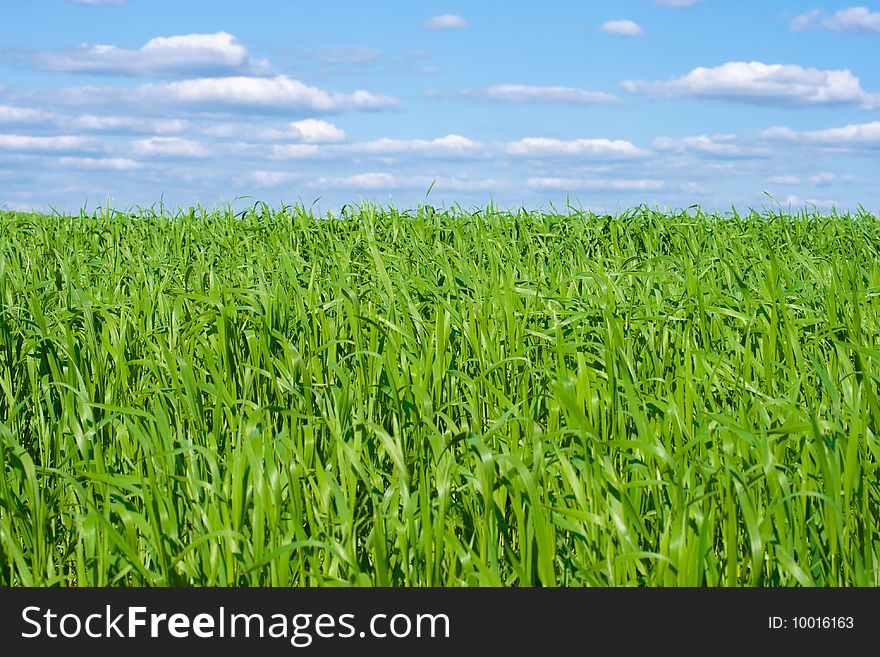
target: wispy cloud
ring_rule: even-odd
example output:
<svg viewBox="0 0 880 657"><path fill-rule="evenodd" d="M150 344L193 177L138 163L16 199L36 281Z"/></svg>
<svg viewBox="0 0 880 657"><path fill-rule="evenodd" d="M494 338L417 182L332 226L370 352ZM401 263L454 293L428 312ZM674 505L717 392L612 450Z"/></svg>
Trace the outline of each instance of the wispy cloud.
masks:
<svg viewBox="0 0 880 657"><path fill-rule="evenodd" d="M320 51L314 55L315 59L323 65L338 66L344 66L361 65L374 62L378 60L382 57L382 53L377 49L371 48L344 46L336 46Z"/></svg>
<svg viewBox="0 0 880 657"><path fill-rule="evenodd" d="M880 95L868 93L862 89L859 79L848 70L823 70L795 65L770 64L755 61L751 62L729 62L713 68L699 67L681 77L665 82L656 82L629 80L622 82L621 86L628 91L661 98L692 97L743 102L762 105L800 106L853 105L866 109L872 109L880 105Z"/></svg>
<svg viewBox="0 0 880 657"><path fill-rule="evenodd" d="M27 152L71 152L94 151L99 150L99 144L92 138L69 135L47 136L39 136L12 134L0 134L0 149Z"/></svg>
<svg viewBox="0 0 880 657"><path fill-rule="evenodd" d="M817 9L798 15L790 22L789 27L791 31L798 32L818 28L839 32L862 33L880 33L880 12L872 11L868 8L863 6L842 9L831 15L825 15L821 10Z"/></svg>
<svg viewBox="0 0 880 657"><path fill-rule="evenodd" d="M841 127L809 131L799 131L783 126L772 127L762 131L759 136L766 140L818 145L832 149L875 149L880 148L880 121L866 123L845 125Z"/></svg>
<svg viewBox="0 0 880 657"><path fill-rule="evenodd" d="M452 134L433 139L404 139L382 138L369 141L322 145L298 143L276 144L271 149L272 158L283 159L343 158L358 156L378 158L399 157L413 157L433 159L493 160L504 155L518 159L525 157L534 159L566 157L573 157L597 160L621 160L646 157L649 153L626 140L594 139L564 140L541 137L531 137L512 142L484 143L459 135Z"/></svg>
<svg viewBox="0 0 880 657"><path fill-rule="evenodd" d="M231 34L224 32L209 34L190 34L150 39L144 46L136 50L120 48L114 45L96 44L62 51L29 53L13 53L9 56L26 62L39 69L75 73L162 77L196 75L202 77L236 74L259 75L269 74L271 69L267 61L251 59L246 47Z"/></svg>
<svg viewBox="0 0 880 657"><path fill-rule="evenodd" d="M153 119L129 115L65 114L26 107L6 105L0 105L0 125L33 125L49 129L56 128L73 129L81 131L112 134L117 133L178 133L191 128L191 122L181 119Z"/></svg>
<svg viewBox="0 0 880 657"><path fill-rule="evenodd" d="M307 186L320 189L331 189L340 188L367 191L410 189L426 190L432 186L434 193L451 192L468 192L497 190L505 186L493 179L479 179L451 176L411 175L404 175L388 172L367 172L345 176L331 177L321 176L311 181Z"/></svg>
<svg viewBox="0 0 880 657"><path fill-rule="evenodd" d="M828 209L840 205L836 200L830 199L826 199L808 198L804 199L795 195L790 195L780 202L780 205L801 208L817 208Z"/></svg>
<svg viewBox="0 0 880 657"><path fill-rule="evenodd" d="M631 158L644 157L648 155L647 151L637 147L629 141L621 140L597 139L585 139L563 140L554 138L536 137L530 137L506 145L504 150L509 154L519 156L571 156L605 158Z"/></svg>
<svg viewBox="0 0 880 657"><path fill-rule="evenodd" d="M72 116L54 115L52 119L56 125L63 125L83 131L113 134L123 134L127 133L144 134L150 133L155 134L181 133L192 128L191 122L183 119L153 119L135 116L125 116L84 114Z"/></svg>
<svg viewBox="0 0 880 657"><path fill-rule="evenodd" d="M441 15L435 16L425 21L424 26L430 29L464 29L470 26L469 22L460 16L452 14Z"/></svg>
<svg viewBox="0 0 880 657"><path fill-rule="evenodd" d="M599 191L603 190L626 191L656 191L665 189L669 183L656 179L595 179L573 178L529 178L526 183L529 187L539 189L552 189L566 191L582 190Z"/></svg>
<svg viewBox="0 0 880 657"><path fill-rule="evenodd" d="M147 157L156 156L166 157L201 158L209 156L211 151L202 143L192 140L175 137L160 137L156 136L145 139L131 141L131 149L134 154Z"/></svg>
<svg viewBox="0 0 880 657"><path fill-rule="evenodd" d="M625 19L621 20L610 20L603 23L600 27L601 31L614 35L632 37L645 36L645 30L637 23L631 20Z"/></svg>
<svg viewBox="0 0 880 657"><path fill-rule="evenodd" d="M52 115L44 110L0 104L0 124L22 124L43 123L49 121Z"/></svg>
<svg viewBox="0 0 880 657"><path fill-rule="evenodd" d="M66 156L55 159L53 163L54 165L64 169L70 168L78 170L119 171L117 172L132 171L143 169L143 164L130 158L116 157L97 158L89 157L74 157Z"/></svg>
<svg viewBox="0 0 880 657"><path fill-rule="evenodd" d="M350 156L354 155L383 156L453 157L470 157L484 155L486 147L480 143L459 135L451 134L434 139L404 139L382 138L370 141L341 144L330 144L322 146L315 144L279 144L272 147L272 157L283 159Z"/></svg>
<svg viewBox="0 0 880 657"><path fill-rule="evenodd" d="M508 102L553 103L588 105L622 103L621 99L611 94L603 92L564 86L533 86L517 84L500 84L487 87L484 92L485 96L493 100Z"/></svg>
<svg viewBox="0 0 880 657"><path fill-rule="evenodd" d="M719 158L736 158L765 157L771 154L770 149L743 145L738 143L739 139L735 134L717 134L712 136L702 135L679 138L659 137L653 140L652 146L659 151L669 152L677 154L691 154Z"/></svg>

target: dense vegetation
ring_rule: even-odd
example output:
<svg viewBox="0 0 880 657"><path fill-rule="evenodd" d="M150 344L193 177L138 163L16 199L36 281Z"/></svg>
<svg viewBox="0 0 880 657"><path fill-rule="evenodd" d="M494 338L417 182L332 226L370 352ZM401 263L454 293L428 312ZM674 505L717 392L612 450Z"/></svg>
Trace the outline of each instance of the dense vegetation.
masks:
<svg viewBox="0 0 880 657"><path fill-rule="evenodd" d="M50 585L880 585L880 338L880 219L870 215L660 213L643 207L615 217L579 212L346 208L343 216L316 217L302 207L274 210L259 204L249 211L101 212L70 217L0 212L0 585Z"/></svg>

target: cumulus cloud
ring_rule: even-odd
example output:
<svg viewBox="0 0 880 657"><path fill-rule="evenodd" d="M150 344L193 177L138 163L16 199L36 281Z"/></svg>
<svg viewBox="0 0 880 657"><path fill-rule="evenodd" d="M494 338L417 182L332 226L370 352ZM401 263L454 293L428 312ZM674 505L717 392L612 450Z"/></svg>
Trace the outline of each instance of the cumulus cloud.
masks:
<svg viewBox="0 0 880 657"><path fill-rule="evenodd" d="M603 139L585 139L563 140L553 138L535 137L530 137L506 145L505 151L511 155L536 157L547 156L571 156L605 158L633 158L646 156L648 153L628 141Z"/></svg>
<svg viewBox="0 0 880 657"><path fill-rule="evenodd" d="M133 153L142 156L180 157L187 158L201 158L210 155L209 149L203 143L187 139L175 137L163 137L156 136L145 139L131 141L130 145Z"/></svg>
<svg viewBox="0 0 880 657"><path fill-rule="evenodd" d="M466 29L470 24L460 16L451 14L440 15L435 16L425 21L424 26L430 29Z"/></svg>
<svg viewBox="0 0 880 657"><path fill-rule="evenodd" d="M6 150L28 152L71 152L99 150L99 144L93 139L87 137L67 135L49 136L37 136L13 134L0 134L0 149Z"/></svg>
<svg viewBox="0 0 880 657"><path fill-rule="evenodd" d="M345 132L333 124L322 120L312 119L306 119L304 120L291 122L290 126L296 130L304 142L311 143L317 143L340 142L345 140L346 136Z"/></svg>
<svg viewBox="0 0 880 657"><path fill-rule="evenodd" d="M492 100L508 102L533 102L556 103L585 105L600 104L613 104L623 102L619 98L608 93L564 86L534 86L515 84L500 84L489 86L485 91L485 95Z"/></svg>
<svg viewBox="0 0 880 657"><path fill-rule="evenodd" d="M646 31L637 23L631 20L625 19L621 20L610 20L603 23L600 27L601 31L615 35L633 37L644 36Z"/></svg>
<svg viewBox="0 0 880 657"><path fill-rule="evenodd" d="M282 74L269 78L247 77L243 76L204 78L141 85L135 92L139 97L157 102L167 102L185 105L204 105L214 109L239 109L265 111L280 111L333 112L351 109L378 110L397 108L400 102L395 99L361 90L350 93L338 93L307 85Z"/></svg>
<svg viewBox="0 0 880 657"><path fill-rule="evenodd" d="M816 9L797 16L790 22L789 27L791 31L798 32L816 28L820 28L838 32L863 33L880 33L880 12L875 12L863 6L857 6L840 10L830 16L824 15L821 10Z"/></svg>
<svg viewBox="0 0 880 657"><path fill-rule="evenodd" d="M795 65L770 64L754 61L750 62L729 62L713 68L699 67L681 77L665 82L655 82L626 80L620 85L628 91L661 98L694 97L717 100L726 100L765 105L793 106L854 105L868 110L880 106L880 95L867 93L862 89L859 79L848 70L823 70Z"/></svg>
<svg viewBox="0 0 880 657"><path fill-rule="evenodd" d="M255 60L250 57L246 47L231 34L224 32L209 34L192 34L153 38L138 50L129 50L112 45L90 44L71 50L38 53L29 58L30 63L38 68L45 70L79 73L147 76L179 76L184 75L215 76L235 74L264 75L270 72L269 64L264 60Z"/></svg>

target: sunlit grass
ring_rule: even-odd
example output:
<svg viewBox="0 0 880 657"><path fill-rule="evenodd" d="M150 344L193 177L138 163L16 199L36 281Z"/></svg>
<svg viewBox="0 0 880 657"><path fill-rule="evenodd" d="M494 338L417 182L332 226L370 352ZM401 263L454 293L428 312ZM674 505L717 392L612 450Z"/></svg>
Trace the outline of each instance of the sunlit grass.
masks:
<svg viewBox="0 0 880 657"><path fill-rule="evenodd" d="M591 214L356 207L340 218L258 205L252 211L102 212L70 218L0 212L0 585L22 585L598 585L880 585L880 405L880 220L873 216L665 214L642 207L617 217Z"/></svg>

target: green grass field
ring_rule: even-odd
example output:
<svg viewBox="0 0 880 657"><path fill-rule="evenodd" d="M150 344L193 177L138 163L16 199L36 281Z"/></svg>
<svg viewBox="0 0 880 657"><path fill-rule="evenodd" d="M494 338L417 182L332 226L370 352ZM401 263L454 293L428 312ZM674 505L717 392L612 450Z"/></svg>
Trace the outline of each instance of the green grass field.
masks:
<svg viewBox="0 0 880 657"><path fill-rule="evenodd" d="M616 217L577 212L347 208L342 217L258 205L248 212L190 210L173 214L106 212L70 217L0 212L0 585L11 586L565 585L880 586L880 218L859 215L662 213L641 207Z"/></svg>

